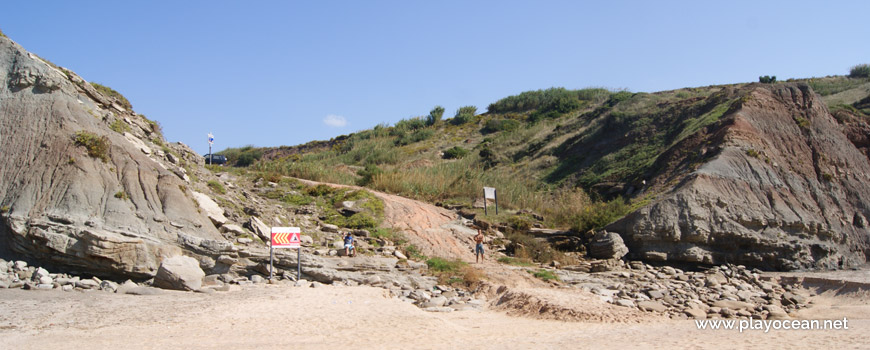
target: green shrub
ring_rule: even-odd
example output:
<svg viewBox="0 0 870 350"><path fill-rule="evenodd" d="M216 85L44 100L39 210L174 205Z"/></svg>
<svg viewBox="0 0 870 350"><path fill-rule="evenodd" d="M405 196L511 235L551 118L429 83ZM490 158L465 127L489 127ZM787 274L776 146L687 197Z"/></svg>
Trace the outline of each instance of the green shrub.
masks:
<svg viewBox="0 0 870 350"><path fill-rule="evenodd" d="M246 167L251 165L263 157L264 152L262 148L256 148L252 145L248 145L238 148L228 148L215 154L219 154L224 155L227 159L228 164L238 167Z"/></svg>
<svg viewBox="0 0 870 350"><path fill-rule="evenodd" d="M0 214L4 214L10 211L11 209L11 207L7 205L0 208Z"/></svg>
<svg viewBox="0 0 870 350"><path fill-rule="evenodd" d="M104 162L108 162L109 158L108 154L110 143L106 136L98 136L92 133L84 131L78 131L75 136L75 141L76 145L85 147L89 156L100 159Z"/></svg>
<svg viewBox="0 0 870 350"><path fill-rule="evenodd" d="M542 269L539 270L534 272L532 272L535 277L546 281L553 280L559 281L557 280L559 280L558 276L554 274L554 272L548 270Z"/></svg>
<svg viewBox="0 0 870 350"><path fill-rule="evenodd" d="M129 199L128 195L123 191L119 191L114 194L114 197L120 199L125 200Z"/></svg>
<svg viewBox="0 0 870 350"><path fill-rule="evenodd" d="M451 147L453 148L448 149L443 152L444 153L443 158L446 159L460 159L466 156L470 151L461 147L457 146Z"/></svg>
<svg viewBox="0 0 870 350"><path fill-rule="evenodd" d="M624 200L620 198L617 198L607 202L596 202L587 206L578 214L574 218L574 222L572 225L572 230L579 233L600 229L614 221L622 217L631 210L631 206Z"/></svg>
<svg viewBox="0 0 870 350"><path fill-rule="evenodd" d="M383 172L376 164L370 163L365 165L364 169L358 171L357 174L361 177L357 181L357 186L367 186L372 182L373 178L383 173Z"/></svg>
<svg viewBox="0 0 870 350"><path fill-rule="evenodd" d="M432 126L438 123L441 119L445 110L442 106L438 105L433 108L427 116L426 119L426 125L428 126Z"/></svg>
<svg viewBox="0 0 870 350"><path fill-rule="evenodd" d="M403 119L395 124L394 129L396 132L407 131L411 131L415 130L420 129L426 126L426 122L420 117L415 117L417 118Z"/></svg>
<svg viewBox="0 0 870 350"><path fill-rule="evenodd" d="M481 130L482 133L487 134L502 131L512 131L518 129L520 125L518 121L510 119L491 119L486 122L484 127Z"/></svg>
<svg viewBox="0 0 870 350"><path fill-rule="evenodd" d="M214 191L221 194L226 194L226 190L222 184L216 180L209 180L207 183L208 187L209 187Z"/></svg>
<svg viewBox="0 0 870 350"><path fill-rule="evenodd" d="M634 96L634 94L628 91L620 91L612 94L610 96L607 102L607 104L611 107L612 107L623 101L627 100Z"/></svg>
<svg viewBox="0 0 870 350"><path fill-rule="evenodd" d="M450 261L443 258L437 257L427 259L426 263L430 271L441 272L455 272L459 271L462 266L467 265L467 263L458 260L454 260Z"/></svg>
<svg viewBox="0 0 870 350"><path fill-rule="evenodd" d="M121 119L117 119L110 125L110 129L118 133L122 134L129 131L130 129L129 125Z"/></svg>
<svg viewBox="0 0 870 350"><path fill-rule="evenodd" d="M524 232L528 231L532 226L532 222L528 219L524 217L520 216L513 216L508 219L508 226L515 230L519 231Z"/></svg>
<svg viewBox="0 0 870 350"><path fill-rule="evenodd" d="M409 133L403 133L396 139L395 144L397 146L403 146L425 140L432 137L434 135L434 131L430 129L419 129Z"/></svg>
<svg viewBox="0 0 870 350"><path fill-rule="evenodd" d="M607 97L610 93L605 89L594 88L579 90L569 90L561 88L551 88L544 90L528 91L502 99L488 106L487 111L493 113L520 112L535 110L545 112L554 111L558 113L567 113L582 106L584 101L597 101Z"/></svg>
<svg viewBox="0 0 870 350"><path fill-rule="evenodd" d="M505 264L517 266L522 266L526 267L530 266L534 266L534 264L530 261L526 259L521 259L510 257L501 257L496 260L499 262Z"/></svg>
<svg viewBox="0 0 870 350"><path fill-rule="evenodd" d="M121 106L127 110L132 110L132 106L130 102L121 94L117 91L109 87L100 84L95 82L91 82L91 84L95 89L101 93L110 97L116 98Z"/></svg>
<svg viewBox="0 0 870 350"><path fill-rule="evenodd" d="M759 82L762 83L771 84L776 82L776 76L760 76L759 78Z"/></svg>
<svg viewBox="0 0 870 350"><path fill-rule="evenodd" d="M854 66L850 70L850 72L849 77L856 78L866 78L870 77L870 64L862 64Z"/></svg>
<svg viewBox="0 0 870 350"><path fill-rule="evenodd" d="M390 228L377 228L371 232L371 237L376 238L380 238L392 241L399 239L399 235Z"/></svg>
<svg viewBox="0 0 870 350"><path fill-rule="evenodd" d="M759 152L753 149L747 149L746 152L747 155L754 158L758 158L759 154Z"/></svg>
<svg viewBox="0 0 870 350"><path fill-rule="evenodd" d="M7 38L8 38L2 31L1 29L0 31L0 37Z"/></svg>
<svg viewBox="0 0 870 350"><path fill-rule="evenodd" d="M307 194L314 197L321 197L335 193L335 189L333 187L323 184L319 184L315 186L307 188Z"/></svg>
<svg viewBox="0 0 870 350"><path fill-rule="evenodd" d="M465 124L472 121L476 114L477 108L474 106L465 106L459 108L456 112L455 116L451 120L452 125L460 125Z"/></svg>

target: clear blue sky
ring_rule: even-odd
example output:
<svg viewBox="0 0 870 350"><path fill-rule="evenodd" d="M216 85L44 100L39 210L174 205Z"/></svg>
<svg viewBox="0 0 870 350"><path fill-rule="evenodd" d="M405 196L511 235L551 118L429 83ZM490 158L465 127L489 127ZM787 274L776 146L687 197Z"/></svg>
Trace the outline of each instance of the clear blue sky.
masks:
<svg viewBox="0 0 870 350"><path fill-rule="evenodd" d="M754 1L209 1L7 1L0 10L0 29L27 49L76 72L88 80L108 85L127 96L136 111L160 122L169 141L182 141L201 153L207 153L206 133L212 131L216 138L215 150L251 144L258 146L293 145L332 137L428 113L434 105L444 105L449 118L459 106L476 105L481 113L489 103L523 91L562 86L569 88L600 87L650 92L692 86L754 81L761 75L776 75L779 79L846 74L852 65L870 62L869 1Z"/></svg>

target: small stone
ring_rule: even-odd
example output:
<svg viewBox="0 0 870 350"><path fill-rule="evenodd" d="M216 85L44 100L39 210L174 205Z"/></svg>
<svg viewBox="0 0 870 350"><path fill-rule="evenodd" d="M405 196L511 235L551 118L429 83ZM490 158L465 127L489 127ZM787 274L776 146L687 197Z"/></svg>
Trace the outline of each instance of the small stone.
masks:
<svg viewBox="0 0 870 350"><path fill-rule="evenodd" d="M76 287L84 289L95 289L99 288L99 283L91 279L85 279L83 280L77 281L75 284Z"/></svg>
<svg viewBox="0 0 870 350"><path fill-rule="evenodd" d="M683 310L684 314L688 316L689 317L696 319L705 319L707 318L707 314L704 310L696 308L691 308Z"/></svg>
<svg viewBox="0 0 870 350"><path fill-rule="evenodd" d="M665 305L660 302L656 301L642 301L637 303L637 307L644 311L664 312L668 309Z"/></svg>
<svg viewBox="0 0 870 350"><path fill-rule="evenodd" d="M664 297L664 293L662 291L656 290L650 290L646 292L648 296L652 299L661 299Z"/></svg>
<svg viewBox="0 0 870 350"><path fill-rule="evenodd" d="M262 276L258 275L252 275L251 277L250 275L250 280L255 284L260 284L265 282L265 280Z"/></svg>
<svg viewBox="0 0 870 350"><path fill-rule="evenodd" d="M100 286L101 290L109 292L113 292L113 293L117 291L119 287L117 283L110 281L101 281Z"/></svg>
<svg viewBox="0 0 870 350"><path fill-rule="evenodd" d="M64 291L72 291L74 288L72 284L64 284L66 285L62 285L61 289Z"/></svg>
<svg viewBox="0 0 870 350"><path fill-rule="evenodd" d="M407 258L401 251L397 250L396 249L393 253L393 255L397 258L401 260L407 260Z"/></svg>
<svg viewBox="0 0 870 350"><path fill-rule="evenodd" d="M635 303L633 301L626 299L617 299L615 302L617 305L625 307L635 307Z"/></svg>

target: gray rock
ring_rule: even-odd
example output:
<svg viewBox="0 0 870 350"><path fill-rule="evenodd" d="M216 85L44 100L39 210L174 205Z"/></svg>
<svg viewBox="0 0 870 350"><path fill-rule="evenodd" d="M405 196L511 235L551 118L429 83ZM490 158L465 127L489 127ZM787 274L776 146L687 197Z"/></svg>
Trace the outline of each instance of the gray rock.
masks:
<svg viewBox="0 0 870 350"><path fill-rule="evenodd" d="M52 284L53 282L52 278L46 275L47 276L40 277L38 280L40 284Z"/></svg>
<svg viewBox="0 0 870 350"><path fill-rule="evenodd" d="M100 286L100 284L92 279L84 279L76 282L75 281L75 285L77 288L86 289L98 289Z"/></svg>
<svg viewBox="0 0 870 350"><path fill-rule="evenodd" d="M428 312L435 312L446 313L453 312L455 308L449 307L429 307L421 309Z"/></svg>
<svg viewBox="0 0 870 350"><path fill-rule="evenodd" d="M116 283L111 281L105 280L100 283L100 289L104 291L111 292L116 292L120 286Z"/></svg>
<svg viewBox="0 0 870 350"><path fill-rule="evenodd" d="M668 310L668 307L658 301L642 301L637 303L637 307L642 310L645 311L660 312L664 312Z"/></svg>
<svg viewBox="0 0 870 350"><path fill-rule="evenodd" d="M191 194L198 204L200 208L208 217L212 221L216 227L220 227L229 220L224 215L224 211L210 196L196 191L191 191Z"/></svg>
<svg viewBox="0 0 870 350"><path fill-rule="evenodd" d="M235 235L241 235L246 233L244 229L240 226L233 224L225 224L220 227L220 232L225 233L229 233Z"/></svg>
<svg viewBox="0 0 870 350"><path fill-rule="evenodd" d="M321 230L325 232L338 233L339 231L339 227L335 225L326 223L323 223L321 226Z"/></svg>
<svg viewBox="0 0 870 350"><path fill-rule="evenodd" d="M192 258L184 256L175 256L177 257L168 258L163 261L155 276L153 285L160 288L180 290L193 291L200 289L202 285L202 281L205 276L197 261Z"/></svg>
<svg viewBox="0 0 870 350"><path fill-rule="evenodd" d="M293 286L306 288L311 287L311 282L308 281L304 279L300 279L293 284L295 285Z"/></svg>
<svg viewBox="0 0 870 350"><path fill-rule="evenodd" d="M440 296L436 297L434 297L420 304L422 308L436 307L440 307L444 306L447 302L447 298Z"/></svg>
<svg viewBox="0 0 870 350"><path fill-rule="evenodd" d="M615 302L617 305L625 307L632 307L632 308L636 306L634 302L630 300L626 299L617 299Z"/></svg>
<svg viewBox="0 0 870 350"><path fill-rule="evenodd" d="M74 288L74 286L70 284L66 284L61 286L62 290L66 292L67 291L72 291Z"/></svg>
<svg viewBox="0 0 870 350"><path fill-rule="evenodd" d="M707 318L707 314L704 310L696 308L690 308L683 310L684 314L689 317L695 319L705 319Z"/></svg>
<svg viewBox="0 0 870 350"><path fill-rule="evenodd" d="M613 232L601 231L594 235L589 244L587 250L587 254L591 257L599 259L619 259L628 253L628 249L625 245L621 236Z"/></svg>
<svg viewBox="0 0 870 350"><path fill-rule="evenodd" d="M408 259L401 251L397 250L396 249L393 253L393 255L397 258L401 260L406 260Z"/></svg>
<svg viewBox="0 0 870 350"><path fill-rule="evenodd" d="M734 310L739 310L744 309L751 310L755 308L755 305L751 303L734 300L720 300L715 302L714 302L712 306L716 307L733 309Z"/></svg>
<svg viewBox="0 0 870 350"><path fill-rule="evenodd" d="M258 217L252 216L249 220L246 225L250 229L265 242L269 242L271 239L271 227L262 222Z"/></svg>
<svg viewBox="0 0 870 350"><path fill-rule="evenodd" d="M645 293L652 299L661 299L664 297L664 293L662 291L656 290L649 290Z"/></svg>
<svg viewBox="0 0 870 350"><path fill-rule="evenodd" d="M250 275L250 280L255 284L260 284L265 282L265 280L262 276L258 275L252 275L251 277Z"/></svg>

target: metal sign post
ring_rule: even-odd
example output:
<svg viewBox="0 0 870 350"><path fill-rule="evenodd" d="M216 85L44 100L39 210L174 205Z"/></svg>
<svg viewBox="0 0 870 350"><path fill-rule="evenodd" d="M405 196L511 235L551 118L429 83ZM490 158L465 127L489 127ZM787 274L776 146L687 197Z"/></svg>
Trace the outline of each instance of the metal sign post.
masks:
<svg viewBox="0 0 870 350"><path fill-rule="evenodd" d="M213 163L212 158L212 146L214 141L214 137L212 133L210 131L208 134L209 151L208 156L208 160L207 164L210 165L214 164Z"/></svg>
<svg viewBox="0 0 870 350"><path fill-rule="evenodd" d="M269 279L273 279L273 263L274 257L273 250L280 248L297 248L297 282L301 277L301 229L298 227L271 227L270 254L270 266L269 270L270 274Z"/></svg>

